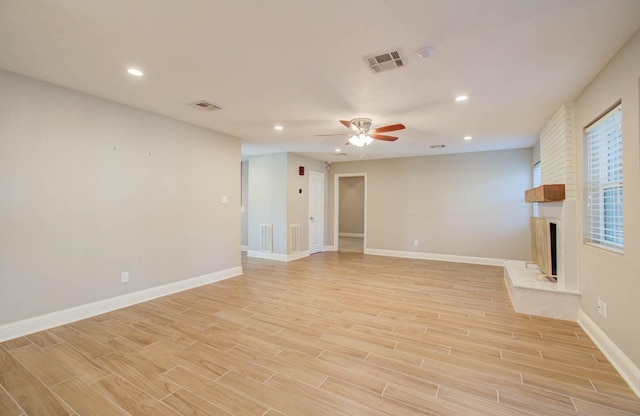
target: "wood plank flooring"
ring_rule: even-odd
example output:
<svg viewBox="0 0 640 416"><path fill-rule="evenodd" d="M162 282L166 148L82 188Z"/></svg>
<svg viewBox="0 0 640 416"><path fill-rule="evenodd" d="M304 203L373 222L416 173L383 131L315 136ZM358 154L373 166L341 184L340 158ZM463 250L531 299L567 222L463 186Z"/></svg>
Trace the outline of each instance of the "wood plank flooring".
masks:
<svg viewBox="0 0 640 416"><path fill-rule="evenodd" d="M338 251L343 252L348 252L363 253L364 249L364 237L352 237L340 236L339 238Z"/></svg>
<svg viewBox="0 0 640 416"><path fill-rule="evenodd" d="M243 416L330 415L640 415L640 401L576 323L514 313L504 285L501 268L495 267L379 257L347 252L323 253L289 263L243 258L244 275L13 340L0 344L0 414L4 416L37 415L239 415Z"/></svg>

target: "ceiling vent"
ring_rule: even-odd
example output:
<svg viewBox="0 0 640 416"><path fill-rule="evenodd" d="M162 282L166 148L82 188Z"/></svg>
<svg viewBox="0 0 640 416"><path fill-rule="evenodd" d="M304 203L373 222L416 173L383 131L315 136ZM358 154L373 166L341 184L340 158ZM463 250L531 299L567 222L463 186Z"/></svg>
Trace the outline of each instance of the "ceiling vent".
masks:
<svg viewBox="0 0 640 416"><path fill-rule="evenodd" d="M445 148L445 145L443 144L440 144L436 145L431 145L430 148L434 149L441 148Z"/></svg>
<svg viewBox="0 0 640 416"><path fill-rule="evenodd" d="M390 51L392 52L385 53L378 55L374 56L366 57L364 59L370 69L374 73L385 72L394 69L402 67L405 65L403 60L400 55L398 51Z"/></svg>
<svg viewBox="0 0 640 416"><path fill-rule="evenodd" d="M222 108L212 103L205 100L201 100L190 104L190 105L201 109L205 111L213 111L222 109Z"/></svg>

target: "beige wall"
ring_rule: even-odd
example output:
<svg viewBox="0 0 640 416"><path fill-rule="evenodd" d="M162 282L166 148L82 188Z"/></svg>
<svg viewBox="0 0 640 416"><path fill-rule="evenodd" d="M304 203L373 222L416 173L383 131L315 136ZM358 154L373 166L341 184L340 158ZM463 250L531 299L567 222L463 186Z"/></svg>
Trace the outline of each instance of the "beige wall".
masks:
<svg viewBox="0 0 640 416"><path fill-rule="evenodd" d="M240 140L211 131L6 72L0 70L0 325L104 299L240 266ZM130 283L120 284L120 273L130 271ZM221 204L222 195L228 196L229 204Z"/></svg>
<svg viewBox="0 0 640 416"><path fill-rule="evenodd" d="M248 248L252 251L260 251L260 224L273 224L273 253L287 254L287 153L280 153L260 156L250 157L248 165Z"/></svg>
<svg viewBox="0 0 640 416"><path fill-rule="evenodd" d="M290 254L288 238L289 224L300 224L300 251L308 250L309 208L309 171L315 171L327 175L324 162L291 153L278 153L251 157L248 162L248 232L249 250L254 251L259 250L260 234L260 223L273 224L273 253L284 255ZM299 175L298 166L305 166L305 175ZM302 193L297 192L302 188Z"/></svg>
<svg viewBox="0 0 640 416"><path fill-rule="evenodd" d="M501 259L505 258L526 260L530 259L529 226L530 206L524 202L524 191L531 186L531 149L512 150L437 156L335 163L331 167L331 176L340 173L367 173L367 248L376 249ZM333 196L333 176L330 181L329 195ZM419 241L418 246L414 246L414 239ZM330 208L332 218L333 201Z"/></svg>
<svg viewBox="0 0 640 416"><path fill-rule="evenodd" d="M354 234L364 234L364 177L355 177L343 177L339 178L339 233Z"/></svg>
<svg viewBox="0 0 640 416"><path fill-rule="evenodd" d="M578 222L578 239L582 242L582 174L583 162L582 136L584 127L619 100L622 100L624 208L624 232L625 246L623 255L617 254L578 243L578 269L580 289L582 296L582 309L633 362L636 367L640 367L640 304L638 300L640 293L640 159L639 77L640 73L640 32L637 32L575 101L577 182ZM608 320L597 314L597 299L601 299L608 304Z"/></svg>

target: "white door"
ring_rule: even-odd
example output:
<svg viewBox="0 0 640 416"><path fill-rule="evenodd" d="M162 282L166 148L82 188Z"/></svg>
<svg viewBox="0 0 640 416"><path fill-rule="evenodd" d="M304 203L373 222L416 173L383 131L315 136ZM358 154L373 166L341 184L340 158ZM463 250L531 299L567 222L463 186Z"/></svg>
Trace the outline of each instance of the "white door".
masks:
<svg viewBox="0 0 640 416"><path fill-rule="evenodd" d="M309 184L309 250L310 254L317 253L323 251L324 245L324 175L321 173L310 171Z"/></svg>

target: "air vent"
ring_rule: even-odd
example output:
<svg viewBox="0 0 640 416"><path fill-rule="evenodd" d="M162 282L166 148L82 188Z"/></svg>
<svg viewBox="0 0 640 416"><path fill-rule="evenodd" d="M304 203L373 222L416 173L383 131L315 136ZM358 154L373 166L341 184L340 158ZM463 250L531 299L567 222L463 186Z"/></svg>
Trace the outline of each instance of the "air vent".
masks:
<svg viewBox="0 0 640 416"><path fill-rule="evenodd" d="M371 71L374 73L384 72L404 66L405 64L398 51L390 51L392 52L385 53L378 55L374 56L366 57L364 59Z"/></svg>
<svg viewBox="0 0 640 416"><path fill-rule="evenodd" d="M298 224L290 224L289 229L290 232L289 237L291 246L290 253L296 253L300 252L300 225Z"/></svg>
<svg viewBox="0 0 640 416"><path fill-rule="evenodd" d="M212 103L205 100L202 100L189 104L197 108L199 108L205 111L213 111L222 109L222 108Z"/></svg>
<svg viewBox="0 0 640 416"><path fill-rule="evenodd" d="M431 145L430 148L435 149L441 148L445 148L445 145L444 144L441 144L437 145Z"/></svg>

